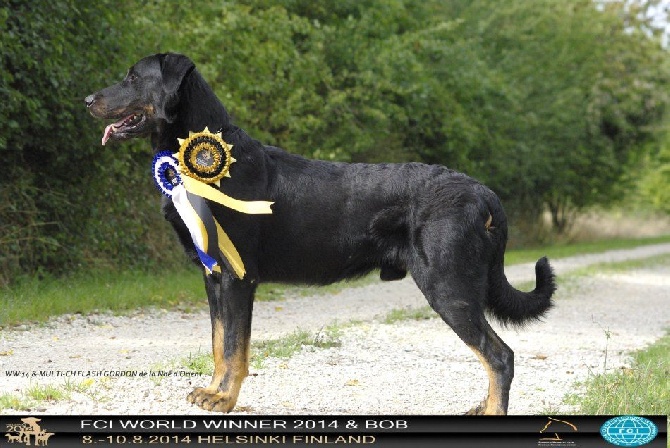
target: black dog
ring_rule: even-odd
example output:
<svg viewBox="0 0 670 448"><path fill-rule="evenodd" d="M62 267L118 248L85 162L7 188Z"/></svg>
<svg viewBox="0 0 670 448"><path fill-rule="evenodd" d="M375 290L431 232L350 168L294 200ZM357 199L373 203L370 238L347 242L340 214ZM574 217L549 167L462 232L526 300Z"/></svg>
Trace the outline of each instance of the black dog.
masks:
<svg viewBox="0 0 670 448"><path fill-rule="evenodd" d="M102 142L149 136L154 150L178 151L178 139L204 129L221 130L224 140L232 145L235 162L230 169L231 178L222 179L220 189L236 199L274 201L272 215L248 215L211 203L212 212L231 237L247 269L242 280L225 268L221 274L205 274L205 284L210 308L215 368L210 386L193 390L187 399L207 410L228 412L235 406L243 379L248 375L249 346L254 292L260 282L327 284L380 269L381 280L398 280L409 272L433 309L477 355L489 374L488 397L471 413L506 414L513 373L513 352L495 333L483 315L487 311L504 323L520 324L543 315L551 306L555 285L552 270L545 257L536 262L536 289L527 293L513 289L504 275L503 264L507 235L507 220L498 198L491 190L467 176L444 167L416 163L398 164L351 164L309 160L257 142L233 124L227 112L189 58L176 54L158 54L141 59L129 71L124 80L85 98L92 116L120 120L106 128ZM171 201L164 200L164 215L173 225L188 254L202 268L190 235Z"/></svg>

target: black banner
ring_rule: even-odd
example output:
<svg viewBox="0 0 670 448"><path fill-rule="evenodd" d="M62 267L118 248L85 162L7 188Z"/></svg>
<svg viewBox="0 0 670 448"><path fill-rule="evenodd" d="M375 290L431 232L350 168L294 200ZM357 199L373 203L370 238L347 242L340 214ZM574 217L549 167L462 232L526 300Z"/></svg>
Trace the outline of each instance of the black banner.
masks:
<svg viewBox="0 0 670 448"><path fill-rule="evenodd" d="M0 416L0 447L42 446L75 448L80 447L131 446L182 447L205 446L239 446L260 447L283 446L301 447L332 446L398 447L479 447L542 448L640 446L651 448L667 448L667 416L517 416L495 417L443 416L356 416L347 415L325 416L241 416L224 414L207 416L84 416L20 415Z"/></svg>

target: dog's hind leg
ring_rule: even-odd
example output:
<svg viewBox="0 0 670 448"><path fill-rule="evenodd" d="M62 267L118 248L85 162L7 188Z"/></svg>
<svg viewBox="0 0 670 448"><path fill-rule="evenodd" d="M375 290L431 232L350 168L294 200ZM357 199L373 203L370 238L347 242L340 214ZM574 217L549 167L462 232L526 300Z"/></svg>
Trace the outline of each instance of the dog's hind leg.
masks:
<svg viewBox="0 0 670 448"><path fill-rule="evenodd" d="M188 396L189 401L206 410L222 412L228 412L234 408L244 379L248 374L249 351L251 331L251 320L255 285L249 282L235 279L225 272L222 276L215 274L206 276L205 282L209 301L212 330L212 343L215 367L211 383L208 387L194 389Z"/></svg>
<svg viewBox="0 0 670 448"><path fill-rule="evenodd" d="M486 273L475 274L471 267L465 268L451 264L437 273L425 271L429 274L416 277L417 283L432 307L454 331L477 355L485 368L489 378L488 396L480 405L472 409L469 414L503 415L507 413L510 386L513 378L513 352L496 334L485 319L483 310L486 285Z"/></svg>
<svg viewBox="0 0 670 448"><path fill-rule="evenodd" d="M486 321L482 319L484 326L484 333L478 345L468 345L478 357L485 368L489 377L488 395L481 403L470 410L467 414L476 415L482 414L491 415L503 415L507 413L510 389L514 374L514 353L494 331Z"/></svg>

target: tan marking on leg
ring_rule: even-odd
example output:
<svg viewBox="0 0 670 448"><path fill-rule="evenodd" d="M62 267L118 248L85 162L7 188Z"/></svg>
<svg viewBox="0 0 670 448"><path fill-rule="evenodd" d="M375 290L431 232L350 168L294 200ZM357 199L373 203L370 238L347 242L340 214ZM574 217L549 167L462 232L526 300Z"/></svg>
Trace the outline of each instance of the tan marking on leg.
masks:
<svg viewBox="0 0 670 448"><path fill-rule="evenodd" d="M225 375L226 369L224 362L224 331L223 324L220 319L217 318L212 325L212 346L214 362L214 371L211 383L205 389L209 392L216 393Z"/></svg>
<svg viewBox="0 0 670 448"><path fill-rule="evenodd" d="M188 400L206 410L222 412L228 412L233 409L237 401L243 380L248 374L248 367L249 341L240 341L240 342L234 353L228 358L222 358L223 366L214 375L212 384L206 388L197 388L188 395ZM216 383L219 375L222 375L220 382ZM212 388L215 384L216 386L212 391Z"/></svg>
<svg viewBox="0 0 670 448"><path fill-rule="evenodd" d="M497 378L496 373L489 363L477 347L469 346L471 350L475 353L484 367L489 378L488 396L483 403L483 408L477 413L481 413L485 415L505 415L506 413L502 407L502 390Z"/></svg>
<svg viewBox="0 0 670 448"><path fill-rule="evenodd" d="M228 367L228 372L230 372L228 394L231 400L236 402L243 380L248 376L249 372L248 368L249 366L250 342L249 340L245 341L239 341L239 346L236 347L236 350Z"/></svg>
<svg viewBox="0 0 670 448"><path fill-rule="evenodd" d="M221 387L226 387L226 389L220 389L209 398L210 405L208 406L209 410L227 412L231 411L237 402L243 381L248 376L249 346L248 340L247 343L241 342L229 362L224 374L225 380L225 384L221 384Z"/></svg>

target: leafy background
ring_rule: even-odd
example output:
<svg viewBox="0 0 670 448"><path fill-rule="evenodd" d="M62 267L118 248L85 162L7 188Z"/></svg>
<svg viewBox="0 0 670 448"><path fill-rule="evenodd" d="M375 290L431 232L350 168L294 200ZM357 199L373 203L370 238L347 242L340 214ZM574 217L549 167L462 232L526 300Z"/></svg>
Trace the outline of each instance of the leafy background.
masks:
<svg viewBox="0 0 670 448"><path fill-rule="evenodd" d="M666 132L670 67L662 33L651 12L663 5L661 1L519 0L492 3L484 0L339 0L208 0L194 1L144 0L114 1L38 0L31 2L5 0L0 3L0 45L2 52L0 95L0 286L29 275L51 276L79 270L178 266L185 261L159 211L159 200L148 172L151 156L148 141L100 147L103 124L89 116L83 104L83 97L122 78L130 65L148 53L172 51L190 55L239 125L260 140L309 157L357 162L414 161L443 164L481 179L502 197L513 224L513 244L533 244L548 234L526 230L541 227L543 213L549 212L551 235L565 234L576 212L589 207L631 203L670 213L670 138Z"/></svg>

